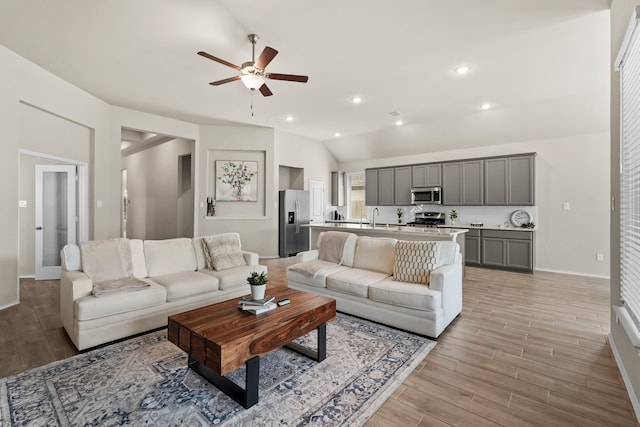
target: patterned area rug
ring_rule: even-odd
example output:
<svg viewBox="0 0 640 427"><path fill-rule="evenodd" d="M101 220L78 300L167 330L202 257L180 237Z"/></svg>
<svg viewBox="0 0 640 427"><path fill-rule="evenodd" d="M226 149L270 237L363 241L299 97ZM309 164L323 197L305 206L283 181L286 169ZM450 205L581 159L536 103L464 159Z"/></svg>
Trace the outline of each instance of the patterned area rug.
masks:
<svg viewBox="0 0 640 427"><path fill-rule="evenodd" d="M188 368L186 354L166 339L166 329L92 351L11 377L0 379L0 425L95 426L139 425L188 426L222 425L229 426L283 426L294 425L345 426L362 425L385 401L435 345L434 341L338 313L338 318L327 326L327 358L321 364L285 348L270 353L260 360L259 404L246 410ZM244 373L244 367L228 375L232 380L243 385ZM314 348L316 341L315 332L297 341Z"/></svg>

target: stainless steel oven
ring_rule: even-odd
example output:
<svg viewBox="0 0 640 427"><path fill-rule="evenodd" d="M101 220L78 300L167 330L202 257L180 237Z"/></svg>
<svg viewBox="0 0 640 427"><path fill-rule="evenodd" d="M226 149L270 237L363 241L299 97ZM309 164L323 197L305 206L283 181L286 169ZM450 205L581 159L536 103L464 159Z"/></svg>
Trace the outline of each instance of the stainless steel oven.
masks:
<svg viewBox="0 0 640 427"><path fill-rule="evenodd" d="M411 189L411 202L413 205L428 204L442 204L442 191L441 187L437 186L432 187L420 187Z"/></svg>

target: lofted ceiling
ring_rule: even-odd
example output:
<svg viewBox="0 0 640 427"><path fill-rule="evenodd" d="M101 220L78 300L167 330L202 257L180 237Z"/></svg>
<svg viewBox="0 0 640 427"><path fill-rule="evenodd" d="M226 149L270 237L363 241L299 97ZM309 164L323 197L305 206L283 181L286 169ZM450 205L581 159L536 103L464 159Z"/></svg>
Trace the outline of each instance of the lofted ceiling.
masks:
<svg viewBox="0 0 640 427"><path fill-rule="evenodd" d="M339 162L352 161L609 131L609 0L323 0L111 0L102 2L81 0L0 0L0 43L65 80L112 104L202 124L234 123L271 127L323 142ZM266 71L310 76L307 84L269 80L272 97L250 92L238 81L213 88L207 83L236 75L236 70L195 55L201 50L238 65L251 59L250 32L260 35L256 53L268 45L280 51ZM462 64L472 67L468 75L458 76L453 69ZM484 112L479 106L486 101L493 106ZM350 102L356 94L362 97L360 105ZM396 119L404 120L404 126L395 126Z"/></svg>

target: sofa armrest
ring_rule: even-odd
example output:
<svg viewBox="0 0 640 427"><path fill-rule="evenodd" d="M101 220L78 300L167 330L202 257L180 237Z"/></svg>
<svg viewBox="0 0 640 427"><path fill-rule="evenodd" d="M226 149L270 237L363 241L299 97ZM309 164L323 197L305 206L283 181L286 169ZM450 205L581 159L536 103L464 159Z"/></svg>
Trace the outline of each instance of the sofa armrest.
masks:
<svg viewBox="0 0 640 427"><path fill-rule="evenodd" d="M260 264L259 263L259 256L257 253L246 251L241 251L242 254L247 265L251 266Z"/></svg>
<svg viewBox="0 0 640 427"><path fill-rule="evenodd" d="M74 337L75 311L75 300L91 294L93 289L93 283L90 277L81 271L67 271L63 270L61 273L60 288L60 313L62 322L64 327L70 336Z"/></svg>
<svg viewBox="0 0 640 427"><path fill-rule="evenodd" d="M317 260L319 255L319 251L316 249L313 250L305 251L297 253L296 256L296 261L297 263Z"/></svg>
<svg viewBox="0 0 640 427"><path fill-rule="evenodd" d="M442 301L445 323L446 325L457 316L462 311L462 266L460 262L455 262L457 263L444 265L432 271L429 280L429 285L430 289L440 291L442 296Z"/></svg>

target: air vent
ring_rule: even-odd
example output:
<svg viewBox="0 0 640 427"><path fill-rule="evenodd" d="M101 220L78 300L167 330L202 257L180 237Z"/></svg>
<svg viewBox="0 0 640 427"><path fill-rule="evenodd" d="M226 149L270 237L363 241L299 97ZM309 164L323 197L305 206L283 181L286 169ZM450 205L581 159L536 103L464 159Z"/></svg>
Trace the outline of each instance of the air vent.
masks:
<svg viewBox="0 0 640 427"><path fill-rule="evenodd" d="M400 116L400 112L398 111L391 111L393 112L389 112L389 115L393 117L395 117Z"/></svg>

